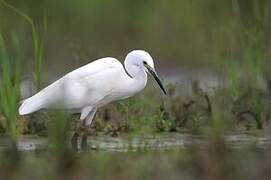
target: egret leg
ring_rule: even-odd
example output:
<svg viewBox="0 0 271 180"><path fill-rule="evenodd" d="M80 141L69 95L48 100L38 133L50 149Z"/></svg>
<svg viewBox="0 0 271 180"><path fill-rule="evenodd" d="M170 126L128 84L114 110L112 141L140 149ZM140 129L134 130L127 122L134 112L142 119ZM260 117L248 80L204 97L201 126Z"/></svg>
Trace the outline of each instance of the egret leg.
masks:
<svg viewBox="0 0 271 180"><path fill-rule="evenodd" d="M78 140L80 136L80 134L78 132L74 132L74 133L71 140L72 149L77 152L79 149L78 144Z"/></svg>
<svg viewBox="0 0 271 180"><path fill-rule="evenodd" d="M81 147L82 151L86 151L87 149L87 136L88 138L87 134L87 130L88 128L86 127L89 127L85 125L85 121L81 127L81 132L82 132L81 136L80 149Z"/></svg>
<svg viewBox="0 0 271 180"><path fill-rule="evenodd" d="M85 134L83 134L81 143L81 147L83 151L86 151L87 149L87 140L88 136Z"/></svg>
<svg viewBox="0 0 271 180"><path fill-rule="evenodd" d="M88 136L86 132L87 128L91 123L94 118L95 118L95 113L96 115L97 108L92 108L88 115L87 114L87 118L84 120L82 128L83 129L82 133L83 132L81 143L81 147L83 151L86 151L87 149L87 142Z"/></svg>
<svg viewBox="0 0 271 180"><path fill-rule="evenodd" d="M84 129L85 129L81 122L78 122L76 126L76 128L74 133L71 139L71 141L72 149L77 152L78 152L81 147L80 145L81 145L80 141L82 140L82 136L84 133Z"/></svg>
<svg viewBox="0 0 271 180"><path fill-rule="evenodd" d="M97 108L86 108L82 113L80 120L82 121L78 122L74 133L71 140L72 149L77 152L81 149L84 151L87 149L87 139L88 137L86 132L87 130L88 125L90 125L94 117L97 110ZM87 112L89 111L86 118L84 120L82 119L81 118L83 118L86 116L86 112Z"/></svg>

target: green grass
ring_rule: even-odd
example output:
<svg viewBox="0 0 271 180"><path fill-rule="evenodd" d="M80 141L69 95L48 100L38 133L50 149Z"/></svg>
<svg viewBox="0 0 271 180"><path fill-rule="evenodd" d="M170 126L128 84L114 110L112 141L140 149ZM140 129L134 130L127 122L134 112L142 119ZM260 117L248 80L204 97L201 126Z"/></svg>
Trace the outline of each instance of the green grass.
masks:
<svg viewBox="0 0 271 180"><path fill-rule="evenodd" d="M61 156L61 154L66 152L68 149L70 141L69 136L71 120L71 118L67 112L63 111L57 111L49 114L49 119L48 124L49 122L48 131L48 141L53 151L60 156Z"/></svg>
<svg viewBox="0 0 271 180"><path fill-rule="evenodd" d="M18 114L18 110L20 99L20 82L22 78L23 64L23 49L20 45L18 36L14 33L11 33L12 49L7 49L6 43L1 33L0 36L0 48L1 52L0 56L1 62L0 60L1 74L0 79L1 85L0 89L1 111L5 119L4 126L12 140L12 141L16 142L20 133L21 123L17 121L19 118ZM32 34L32 39L34 52L35 70L34 76L36 87L39 89L42 85L42 71L43 51L43 47L45 34L47 30L47 19L44 15L43 26L43 32L42 36L37 30L37 27L32 18L25 13L3 0L0 0L0 4L18 15L24 19L30 25Z"/></svg>
<svg viewBox="0 0 271 180"><path fill-rule="evenodd" d="M0 104L1 112L3 113L5 121L5 126L8 133L12 141L16 142L18 138L20 130L18 122L18 103L20 100L20 81L22 69L22 64L18 53L10 57L8 50L6 49L5 42L1 33L0 34L0 66L1 70L0 79L1 86L0 87ZM13 43L17 51L20 49L19 44L17 37L13 33Z"/></svg>
<svg viewBox="0 0 271 180"><path fill-rule="evenodd" d="M25 13L15 7L3 0L0 0L0 4L4 5L7 8L14 12L25 20L30 25L32 33L32 39L34 52L35 66L35 72L34 76L35 78L36 86L39 90L42 86L42 70L43 52L43 47L45 35L47 31L47 18L48 17L44 16L43 21L43 32L41 33L37 31L37 26L32 18Z"/></svg>

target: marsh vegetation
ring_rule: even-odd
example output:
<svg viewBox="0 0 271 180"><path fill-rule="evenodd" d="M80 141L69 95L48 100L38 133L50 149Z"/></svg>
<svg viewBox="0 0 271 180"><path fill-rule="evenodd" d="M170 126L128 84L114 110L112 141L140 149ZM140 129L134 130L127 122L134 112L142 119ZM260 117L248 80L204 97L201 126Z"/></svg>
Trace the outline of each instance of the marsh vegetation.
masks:
<svg viewBox="0 0 271 180"><path fill-rule="evenodd" d="M0 179L119 179L232 179L269 179L271 175L270 155L271 85L270 62L271 2L267 0L247 0L215 1L185 0L168 2L158 1L124 1L111 2L103 0L83 1L16 1L0 1L0 103ZM140 94L129 99L111 104L99 110L94 121L88 129L89 139L87 152L74 152L70 147L69 140L79 117L64 111L41 111L29 116L18 116L18 107L21 100L67 72L97 58L107 55L123 59L123 55L130 49L147 49L153 53L158 65L157 69L167 84L168 96L162 96L152 83ZM204 67L215 72L206 82L201 81L205 74L194 75ZM185 81L179 67L191 66L185 77L190 81Z"/></svg>

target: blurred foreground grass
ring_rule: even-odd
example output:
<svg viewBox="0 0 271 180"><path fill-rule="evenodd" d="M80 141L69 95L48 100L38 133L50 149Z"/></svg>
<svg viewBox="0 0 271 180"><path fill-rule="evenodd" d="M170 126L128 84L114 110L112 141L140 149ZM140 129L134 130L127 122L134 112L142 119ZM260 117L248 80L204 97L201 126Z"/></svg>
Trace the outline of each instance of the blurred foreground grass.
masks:
<svg viewBox="0 0 271 180"><path fill-rule="evenodd" d="M271 174L270 157L270 147L266 149L257 148L254 144L244 146L241 148L233 148L231 144L227 144L222 138L210 138L207 144L199 146L191 145L184 149L177 148L168 150L158 149L154 150L142 149L138 149L138 151L118 152L107 152L99 151L80 153L74 153L68 150L64 151L60 154L50 150L31 152L21 152L15 157L11 152L1 153L0 170L0 179L82 179L189 179L193 180L200 179L226 180L227 179L269 179Z"/></svg>

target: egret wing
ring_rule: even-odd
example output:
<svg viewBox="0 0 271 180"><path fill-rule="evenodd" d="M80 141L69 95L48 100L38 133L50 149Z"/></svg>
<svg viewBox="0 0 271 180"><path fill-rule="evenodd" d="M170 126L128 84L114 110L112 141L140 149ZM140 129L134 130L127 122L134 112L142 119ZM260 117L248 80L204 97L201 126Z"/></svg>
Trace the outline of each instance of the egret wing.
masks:
<svg viewBox="0 0 271 180"><path fill-rule="evenodd" d="M105 99L110 99L115 94L111 94L116 87L116 80L121 78L121 74L120 72L122 67L121 63L120 66L106 66L98 72L89 74L90 73L84 74L80 73L72 76L67 76L67 79L63 81L63 85L65 90L63 98L66 106L70 108L79 108L87 106L98 106L102 104Z"/></svg>
<svg viewBox="0 0 271 180"><path fill-rule="evenodd" d="M62 104L66 108L82 108L87 106L96 105L100 101L109 95L115 85L114 81L118 78L119 72L123 67L121 63L117 60L113 58L102 58L77 69L67 74L63 77L42 90L38 93L24 101L19 110L20 114L28 114L36 111L43 108L55 108Z"/></svg>

